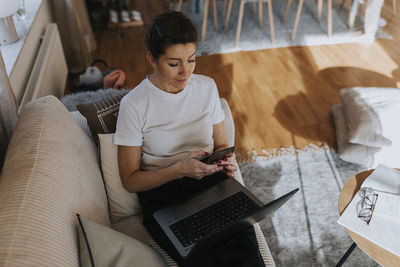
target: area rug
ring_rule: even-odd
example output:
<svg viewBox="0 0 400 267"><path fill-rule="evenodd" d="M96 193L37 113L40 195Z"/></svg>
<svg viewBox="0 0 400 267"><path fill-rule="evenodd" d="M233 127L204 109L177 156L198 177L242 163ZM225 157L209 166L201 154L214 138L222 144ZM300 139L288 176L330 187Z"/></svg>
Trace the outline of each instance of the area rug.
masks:
<svg viewBox="0 0 400 267"><path fill-rule="evenodd" d="M358 172L365 170L365 167L353 164L340 160L335 152L327 147L321 148L313 146L298 150L291 148L278 151L266 156L252 155L251 162L239 164L246 187L264 202L268 202L286 193L295 188L300 188L299 192L272 216L263 220L260 224L277 266L335 266L353 242L344 228L336 223L339 217L337 205L341 188L346 181ZM358 248L350 256L343 266L379 266Z"/></svg>
<svg viewBox="0 0 400 267"><path fill-rule="evenodd" d="M282 22L285 6L288 1L281 0L272 2L275 30L275 44L271 43L267 3L263 4L263 27L261 30L258 23L258 10L256 15L253 11L252 3L245 4L241 34L239 44L237 48L235 46L235 41L240 1L233 1L232 10L229 25L227 32L223 31L225 18L222 12L223 8L223 1L217 1L218 19L218 31L214 31L214 23L212 15L212 8L209 9L209 16L207 25L206 40L198 43L197 51L199 55L205 55L234 52L244 50L253 50L282 47L295 46L304 46L358 42L366 43L374 41L374 36L370 36L362 35L363 23L358 16L353 30L349 30L347 25L348 17L348 10L345 8L341 8L340 4L333 2L332 18L333 22L333 33L331 37L327 37L327 22L326 3L324 0L323 13L320 23L317 19L317 5L315 1L311 0L305 0L295 40L291 40L291 36L297 9L297 1L293 1L285 23ZM197 13L192 9L189 13L184 3L182 10L194 23L198 30L200 36L203 17L202 11ZM379 29L376 36L378 38L391 38L391 36Z"/></svg>

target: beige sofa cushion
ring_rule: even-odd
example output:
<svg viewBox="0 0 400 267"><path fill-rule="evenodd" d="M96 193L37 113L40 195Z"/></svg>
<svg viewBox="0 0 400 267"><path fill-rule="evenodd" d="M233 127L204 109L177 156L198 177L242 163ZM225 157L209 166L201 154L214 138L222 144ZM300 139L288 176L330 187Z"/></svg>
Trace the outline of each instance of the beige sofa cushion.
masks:
<svg viewBox="0 0 400 267"><path fill-rule="evenodd" d="M161 256L168 266L172 267L176 267L178 266L175 262L154 240L148 232L143 224L142 219L142 214L131 216L123 219L112 225L112 228L117 231L125 234L136 239L148 245L156 250Z"/></svg>
<svg viewBox="0 0 400 267"><path fill-rule="evenodd" d="M121 219L133 215L135 215L141 212L141 207L136 193L131 193L126 190L123 185L119 174L118 159L118 145L113 144L113 138L114 134L98 134L100 149L101 165L108 198L110 217L112 223L116 222Z"/></svg>
<svg viewBox="0 0 400 267"><path fill-rule="evenodd" d="M224 124L225 126L228 143L229 146L234 146L235 134L235 129L232 115L231 111L227 102L224 98L220 98L221 105L223 112L224 110L225 117Z"/></svg>
<svg viewBox="0 0 400 267"><path fill-rule="evenodd" d="M135 239L110 228L94 222L82 216L77 215L80 225L79 230L80 252L80 259L81 266L114 267L141 267L145 266L158 267L166 267L167 265L156 251L149 246Z"/></svg>
<svg viewBox="0 0 400 267"><path fill-rule="evenodd" d="M3 266L79 266L78 247L78 232L76 212L98 223L105 225L110 225L108 214L107 201L98 163L96 146L81 128L57 98L51 96L37 100L26 105L10 142L0 181L0 261Z"/></svg>

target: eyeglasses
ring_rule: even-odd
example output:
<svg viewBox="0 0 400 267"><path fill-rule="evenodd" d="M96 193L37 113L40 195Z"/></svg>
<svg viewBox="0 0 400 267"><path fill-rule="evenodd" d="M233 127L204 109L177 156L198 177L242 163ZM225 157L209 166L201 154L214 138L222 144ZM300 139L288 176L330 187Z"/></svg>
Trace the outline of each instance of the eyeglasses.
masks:
<svg viewBox="0 0 400 267"><path fill-rule="evenodd" d="M357 206L357 210L358 218L359 218L369 224L372 218L373 213L378 196L378 194L367 188L359 193L363 196L362 197L361 201L359 202Z"/></svg>

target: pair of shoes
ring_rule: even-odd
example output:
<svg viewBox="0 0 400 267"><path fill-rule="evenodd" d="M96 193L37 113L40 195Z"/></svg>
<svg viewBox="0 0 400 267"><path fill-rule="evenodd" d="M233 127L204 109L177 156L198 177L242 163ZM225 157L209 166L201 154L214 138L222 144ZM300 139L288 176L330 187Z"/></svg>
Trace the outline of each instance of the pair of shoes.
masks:
<svg viewBox="0 0 400 267"><path fill-rule="evenodd" d="M117 11L113 9L111 9L109 10L109 14L110 22L113 23L117 23L119 22L118 15Z"/></svg>
<svg viewBox="0 0 400 267"><path fill-rule="evenodd" d="M121 13L121 18L122 22L129 22L131 21L129 11L127 10L122 10Z"/></svg>
<svg viewBox="0 0 400 267"><path fill-rule="evenodd" d="M387 25L387 21L383 18L381 17L379 20L378 25L379 27L383 27Z"/></svg>
<svg viewBox="0 0 400 267"><path fill-rule="evenodd" d="M131 17L133 21L140 21L141 19L141 13L139 11L135 10L131 10Z"/></svg>

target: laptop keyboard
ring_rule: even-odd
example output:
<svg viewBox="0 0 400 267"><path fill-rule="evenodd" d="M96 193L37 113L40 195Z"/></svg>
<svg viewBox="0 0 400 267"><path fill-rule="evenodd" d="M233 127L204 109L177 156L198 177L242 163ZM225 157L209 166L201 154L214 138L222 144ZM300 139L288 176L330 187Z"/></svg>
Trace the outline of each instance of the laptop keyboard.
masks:
<svg viewBox="0 0 400 267"><path fill-rule="evenodd" d="M259 207L256 203L252 200L243 192L239 192L200 211L170 226L171 229L183 246L185 247L189 246L197 241L214 233L233 222L242 218L254 210Z"/></svg>

